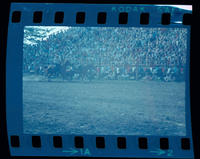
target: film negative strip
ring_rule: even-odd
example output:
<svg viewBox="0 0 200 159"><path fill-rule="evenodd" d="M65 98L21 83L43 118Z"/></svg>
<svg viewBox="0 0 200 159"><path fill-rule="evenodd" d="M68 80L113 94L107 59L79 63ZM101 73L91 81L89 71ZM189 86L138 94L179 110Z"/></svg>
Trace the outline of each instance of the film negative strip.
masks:
<svg viewBox="0 0 200 159"><path fill-rule="evenodd" d="M180 158L190 159L194 157L191 124L189 79L191 6L142 5L126 4L65 4L43 3L12 3L10 11L7 46L6 73L6 107L8 139L11 156L37 156L70 157L74 156L89 157L113 157Z"/></svg>

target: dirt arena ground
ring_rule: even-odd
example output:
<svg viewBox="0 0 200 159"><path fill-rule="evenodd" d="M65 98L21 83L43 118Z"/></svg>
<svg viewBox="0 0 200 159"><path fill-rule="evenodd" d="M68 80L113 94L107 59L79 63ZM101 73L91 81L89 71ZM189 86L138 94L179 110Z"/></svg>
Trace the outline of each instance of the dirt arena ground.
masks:
<svg viewBox="0 0 200 159"><path fill-rule="evenodd" d="M30 80L23 80L23 116L24 122L23 127L24 133L29 134L74 134L117 135L185 135L186 131L185 126L185 83L152 81L130 81L126 80L106 81L95 81L89 82L85 81L74 81L70 82L66 81L51 81L53 82Z"/></svg>

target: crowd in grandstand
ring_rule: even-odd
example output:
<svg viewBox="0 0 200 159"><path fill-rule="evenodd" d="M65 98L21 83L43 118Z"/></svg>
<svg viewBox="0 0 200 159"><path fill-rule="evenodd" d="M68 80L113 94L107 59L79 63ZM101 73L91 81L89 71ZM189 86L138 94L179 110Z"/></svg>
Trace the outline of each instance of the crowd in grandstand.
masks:
<svg viewBox="0 0 200 159"><path fill-rule="evenodd" d="M103 28L91 27L72 27L67 30L49 36L48 38L41 41L36 45L30 45L24 44L23 57L24 62L23 69L24 73L31 73L43 75L51 74L49 72L50 68L55 68L59 65L61 67L65 67L66 72L69 71L74 71L73 78L78 78L80 72L75 71L82 66L86 66L87 75L91 74L93 79L131 79L135 80L144 79L174 81L181 81L185 80L185 71L187 48L187 30L183 28L132 28L134 27L125 28L101 27ZM59 69L50 69L59 72ZM59 77L59 73L53 75Z"/></svg>

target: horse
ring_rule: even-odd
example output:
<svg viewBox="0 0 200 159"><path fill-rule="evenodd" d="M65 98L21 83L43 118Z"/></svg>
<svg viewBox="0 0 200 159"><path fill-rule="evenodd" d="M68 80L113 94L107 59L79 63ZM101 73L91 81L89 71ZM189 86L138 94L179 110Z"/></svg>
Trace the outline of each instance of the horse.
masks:
<svg viewBox="0 0 200 159"><path fill-rule="evenodd" d="M77 74L79 75L79 79L84 80L88 80L90 81L94 79L96 74L95 67L92 65L82 65L78 66L75 70L74 68L74 72L72 73Z"/></svg>
<svg viewBox="0 0 200 159"><path fill-rule="evenodd" d="M63 66L61 65L60 73L62 77L63 80L67 80L71 81L73 79L75 72L73 69L72 65L68 66Z"/></svg>
<svg viewBox="0 0 200 159"><path fill-rule="evenodd" d="M56 65L49 65L44 67L44 71L43 71L45 76L49 79L48 80L52 79L53 78L59 77L60 73L60 65L58 64L54 64Z"/></svg>
<svg viewBox="0 0 200 159"><path fill-rule="evenodd" d="M50 65L47 67L45 75L46 75L48 79L53 78L60 77L64 80L69 80L69 81L73 80L75 75L78 75L78 78L82 80L88 80L90 81L95 78L96 73L93 65L84 65L76 66L72 64L68 61L66 61L66 62L62 64Z"/></svg>

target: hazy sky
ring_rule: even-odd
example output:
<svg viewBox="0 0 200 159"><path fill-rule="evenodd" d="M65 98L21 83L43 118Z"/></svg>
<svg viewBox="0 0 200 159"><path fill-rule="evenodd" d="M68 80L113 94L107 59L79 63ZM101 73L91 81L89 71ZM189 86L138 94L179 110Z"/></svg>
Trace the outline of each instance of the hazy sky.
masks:
<svg viewBox="0 0 200 159"><path fill-rule="evenodd" d="M170 6L175 7L187 10L192 11L192 5L167 5ZM165 5L158 5L161 6L167 6Z"/></svg>

